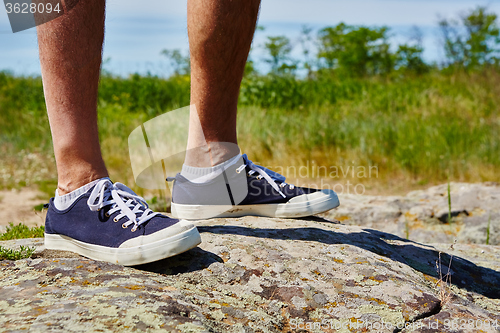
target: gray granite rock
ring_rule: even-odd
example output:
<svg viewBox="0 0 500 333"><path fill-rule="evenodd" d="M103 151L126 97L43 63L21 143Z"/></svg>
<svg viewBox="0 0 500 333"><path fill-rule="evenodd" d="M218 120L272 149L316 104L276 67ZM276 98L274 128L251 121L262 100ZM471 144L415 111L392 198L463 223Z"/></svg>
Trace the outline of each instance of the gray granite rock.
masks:
<svg viewBox="0 0 500 333"><path fill-rule="evenodd" d="M495 183L472 184L464 183L450 183L452 221L448 221L449 208L448 203L447 184L432 187L426 190L413 191L404 196L376 196L340 195L341 206L337 209L321 215L327 219L340 221L345 224L356 225L373 228L395 234L403 238L425 243L465 243L486 244L487 238L490 245L500 245L500 186Z"/></svg>
<svg viewBox="0 0 500 333"><path fill-rule="evenodd" d="M23 240L23 245L33 244L38 247L34 258L16 261L0 261L0 326L4 332L24 331L89 332L177 331L186 332L297 332L301 330L315 332L414 332L459 332L452 325L451 319L458 321L472 318L478 322L500 323L500 248L495 246L454 244L425 245L377 230L331 222L317 217L293 220L246 217L237 219L217 219L199 222L203 242L200 246L176 257L141 266L125 267L91 260L65 252L53 252L44 249L41 240ZM464 329L468 332L497 332L496 327ZM13 249L21 244L15 240L0 243ZM440 283L440 270L443 277L449 272L452 282ZM439 327L433 331L436 322Z"/></svg>

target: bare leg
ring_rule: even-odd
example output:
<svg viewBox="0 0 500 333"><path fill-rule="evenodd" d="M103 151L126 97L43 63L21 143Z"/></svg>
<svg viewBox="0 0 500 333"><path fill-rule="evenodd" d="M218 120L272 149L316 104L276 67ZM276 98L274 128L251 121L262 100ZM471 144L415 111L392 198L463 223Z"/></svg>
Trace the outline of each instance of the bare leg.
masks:
<svg viewBox="0 0 500 333"><path fill-rule="evenodd" d="M240 151L237 145L236 126L237 102L244 69L254 32L261 0L208 0L204 1L194 0L188 0L188 27L191 61L191 104L196 107L197 113L191 112L190 130L188 142L188 150L185 163L190 166L203 167L216 165L236 155Z"/></svg>
<svg viewBox="0 0 500 333"><path fill-rule="evenodd" d="M80 0L73 9L61 17L37 27L41 67L46 102L51 129L58 174L58 191L61 196L91 181L108 176L102 157L98 138L97 117L97 94L104 29L104 18L105 0Z"/></svg>

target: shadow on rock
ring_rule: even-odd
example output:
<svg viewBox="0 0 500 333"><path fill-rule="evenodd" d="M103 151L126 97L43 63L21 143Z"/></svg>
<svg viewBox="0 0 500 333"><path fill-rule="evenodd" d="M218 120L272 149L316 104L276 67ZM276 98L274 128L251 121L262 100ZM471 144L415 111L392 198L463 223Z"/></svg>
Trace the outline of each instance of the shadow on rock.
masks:
<svg viewBox="0 0 500 333"><path fill-rule="evenodd" d="M197 247L188 251L175 256L158 261L146 264L134 266L135 269L168 275L175 275L181 273L185 273L197 271L204 269L214 262L223 262L223 259L211 252L206 251L198 247Z"/></svg>
<svg viewBox="0 0 500 333"><path fill-rule="evenodd" d="M340 222L341 221L328 219L324 217L314 216L310 216L308 217L304 217L294 218L298 220L309 221L319 222L326 223L340 224Z"/></svg>
<svg viewBox="0 0 500 333"><path fill-rule="evenodd" d="M320 242L326 244L343 244L355 246L402 263L416 270L439 279L439 274L436 268L436 263L439 257L439 251L431 246L420 244L391 234L364 228L362 232L337 232L318 228L310 227L279 229L249 228L238 226L216 225L218 226L198 226L199 233L230 234L271 239ZM490 298L500 299L500 272L476 265L472 262L457 256L453 256L451 266L452 284L472 292L478 293ZM451 258L449 254L441 253L441 266L444 270L442 274L445 274Z"/></svg>

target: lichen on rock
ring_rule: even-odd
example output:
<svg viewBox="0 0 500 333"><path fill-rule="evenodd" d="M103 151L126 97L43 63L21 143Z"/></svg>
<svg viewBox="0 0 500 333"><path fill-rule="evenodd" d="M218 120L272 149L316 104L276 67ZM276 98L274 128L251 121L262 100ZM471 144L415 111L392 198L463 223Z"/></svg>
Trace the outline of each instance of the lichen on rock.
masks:
<svg viewBox="0 0 500 333"><path fill-rule="evenodd" d="M197 223L203 240L200 246L178 256L142 266L126 267L92 260L62 252L55 254L44 249L39 239L31 242L39 247L35 258L16 261L0 261L0 324L4 331L32 330L37 331L51 330L68 332L121 331L251 332L256 331L272 332L297 331L301 328L312 331L344 331L360 331L384 323L381 332L397 331L406 324L404 331L419 330L415 323L430 323L447 318L500 321L500 268L499 247L488 247L487 251L480 250L482 246L457 244L452 249L447 245L423 245L385 232L332 222L316 218L291 220L245 217L236 219L213 219ZM440 256L442 267L447 267L451 259L452 281L446 287L447 303L443 304L435 266ZM11 241L1 245L15 247L17 242ZM440 331L451 332L443 324ZM482 329L487 332L496 332L495 328Z"/></svg>

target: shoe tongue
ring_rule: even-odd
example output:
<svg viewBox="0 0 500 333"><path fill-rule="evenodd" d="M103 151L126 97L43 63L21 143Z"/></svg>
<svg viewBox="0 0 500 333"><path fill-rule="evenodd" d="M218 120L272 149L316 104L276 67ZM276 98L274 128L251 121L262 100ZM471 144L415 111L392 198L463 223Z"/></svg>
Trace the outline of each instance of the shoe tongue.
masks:
<svg viewBox="0 0 500 333"><path fill-rule="evenodd" d="M286 177L276 172L259 165L254 164L251 160L249 160L246 154L243 154L242 156L244 160L247 165L247 169L249 169L248 165L251 164L263 170L276 182L281 183L285 182L286 178Z"/></svg>

